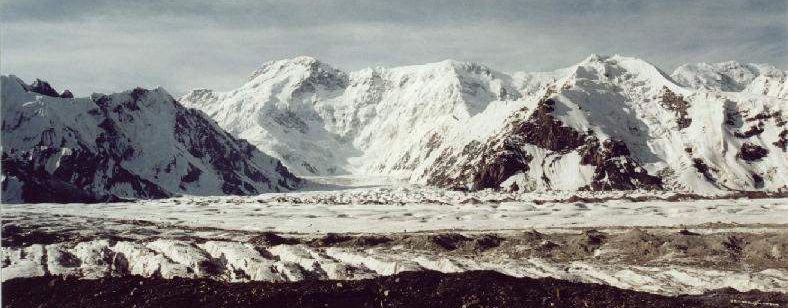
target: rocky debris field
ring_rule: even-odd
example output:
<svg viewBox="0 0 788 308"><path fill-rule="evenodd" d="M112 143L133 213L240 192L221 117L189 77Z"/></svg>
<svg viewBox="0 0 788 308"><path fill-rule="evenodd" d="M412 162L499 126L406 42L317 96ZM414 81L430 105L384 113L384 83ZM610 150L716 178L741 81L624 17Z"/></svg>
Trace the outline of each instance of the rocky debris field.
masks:
<svg viewBox="0 0 788 308"><path fill-rule="evenodd" d="M516 278L492 271L476 271L448 274L432 271L402 273L385 277L352 281L340 281L328 280L279 283L264 282L230 283L204 279L148 279L135 276L102 278L93 280L79 280L74 278L44 277L15 279L3 284L4 305L10 307L35 307L46 306L69 307L150 307L164 306L175 307L211 306L254 307L555 307L783 307L788 304L788 298L785 294L754 291L742 293L730 290L719 290L698 295L685 295L672 297L620 289L604 285L572 282L547 278Z"/></svg>

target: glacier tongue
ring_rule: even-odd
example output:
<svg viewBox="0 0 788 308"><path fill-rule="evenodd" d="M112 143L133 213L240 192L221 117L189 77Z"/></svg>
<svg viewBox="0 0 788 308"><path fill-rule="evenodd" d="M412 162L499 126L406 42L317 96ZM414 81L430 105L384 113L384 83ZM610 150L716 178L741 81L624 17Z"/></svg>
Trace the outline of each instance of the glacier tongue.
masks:
<svg viewBox="0 0 788 308"><path fill-rule="evenodd" d="M448 60L430 64L388 68L376 67L345 73L308 56L265 63L243 87L225 93L196 89L180 99L183 104L203 110L224 128L275 157L299 175L326 175L387 176L421 184L431 184L462 189L559 190L661 189L710 193L728 190L783 190L788 185L785 117L784 72L762 65L723 64L682 66L671 77L646 61L630 57L593 55L576 65L552 72L504 74L478 64Z"/></svg>

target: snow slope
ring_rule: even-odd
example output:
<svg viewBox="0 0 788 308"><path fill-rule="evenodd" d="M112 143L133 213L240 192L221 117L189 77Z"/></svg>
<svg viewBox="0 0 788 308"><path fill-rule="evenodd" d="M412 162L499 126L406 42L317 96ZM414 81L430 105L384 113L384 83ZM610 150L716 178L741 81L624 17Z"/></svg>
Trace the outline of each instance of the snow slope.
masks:
<svg viewBox="0 0 788 308"><path fill-rule="evenodd" d="M299 57L294 59L268 62L255 72L248 83L233 91L218 93L208 90L195 90L180 99L185 105L203 110L230 132L250 141L264 151L280 158L289 168L302 175L365 174L385 173L394 174L400 170L409 170L412 163L409 153L422 149L429 140L425 135L437 131L444 131L486 110L491 101L510 102L520 98L509 77L476 64L447 61L425 65L396 68L371 68L347 74L310 57Z"/></svg>
<svg viewBox="0 0 788 308"><path fill-rule="evenodd" d="M97 94L83 98L70 98L66 95L58 95L48 84L39 80L31 86L14 76L4 76L2 78L2 193L2 202L90 202L131 198L159 198L182 194L201 195L232 194L255 194L265 192L288 190L297 187L300 181L275 159L262 153L245 141L236 139L221 129L201 112L183 107L161 88L147 90L139 88L129 91L109 95Z"/></svg>
<svg viewBox="0 0 788 308"><path fill-rule="evenodd" d="M783 111L787 102L777 85L780 72L765 66L741 65L725 83L702 82L688 83L702 70L685 67L675 80L652 65L637 58L592 56L574 66L552 72L504 74L475 63L450 61L393 68L370 68L348 74L310 57L268 62L255 72L248 83L233 91L194 90L180 99L182 103L205 111L224 128L277 158L299 175L337 175L390 176L415 183L474 190L487 188L519 190L606 190L659 189L708 193L730 190L782 190L788 185L786 146L788 135Z"/></svg>

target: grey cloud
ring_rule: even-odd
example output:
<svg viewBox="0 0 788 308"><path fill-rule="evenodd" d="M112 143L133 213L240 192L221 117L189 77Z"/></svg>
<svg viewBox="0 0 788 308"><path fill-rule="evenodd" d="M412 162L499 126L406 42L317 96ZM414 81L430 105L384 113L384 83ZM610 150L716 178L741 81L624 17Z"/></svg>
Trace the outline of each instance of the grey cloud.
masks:
<svg viewBox="0 0 788 308"><path fill-rule="evenodd" d="M35 77L49 79L57 88L71 87L78 95L123 90L137 85L149 87L160 85L177 94L196 87L228 89L239 86L248 74L264 61L310 54L343 69L427 63L449 58L480 62L504 71L530 71L555 69L575 63L592 53L632 55L643 58L667 70L686 62L738 60L744 62L768 62L786 69L787 40L786 1L372 1L55 1L4 1L0 4L2 73L15 73L28 80Z"/></svg>

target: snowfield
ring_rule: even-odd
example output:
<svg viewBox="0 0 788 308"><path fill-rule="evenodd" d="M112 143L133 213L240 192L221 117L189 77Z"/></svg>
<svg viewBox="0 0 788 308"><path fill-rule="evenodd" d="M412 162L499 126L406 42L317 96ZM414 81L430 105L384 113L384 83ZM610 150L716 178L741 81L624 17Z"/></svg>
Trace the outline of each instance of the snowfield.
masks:
<svg viewBox="0 0 788 308"><path fill-rule="evenodd" d="M35 215L43 219L49 216L56 217L55 221L41 220L42 224L57 224L60 218L138 221L181 227L247 231L272 231L290 233L375 233L450 230L479 231L538 228L640 226L678 226L720 222L738 224L783 224L788 216L788 199L695 200L690 202L655 201L637 202L614 200L603 202L561 202L571 194L512 194L488 192L466 193L435 189L414 187L410 188L361 188L329 192L274 193L251 197L190 197L107 204L32 204L4 205L4 217ZM606 197L638 196L636 192L615 192ZM662 193L639 192L641 196L659 197ZM533 200L559 200L559 202L543 202ZM607 194L589 194L603 197Z"/></svg>

